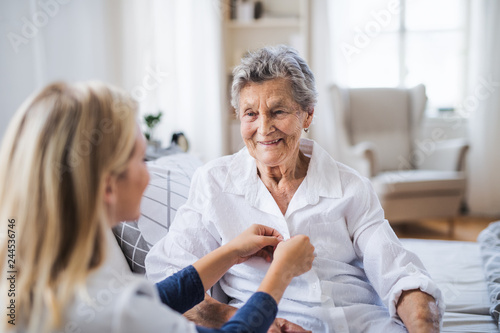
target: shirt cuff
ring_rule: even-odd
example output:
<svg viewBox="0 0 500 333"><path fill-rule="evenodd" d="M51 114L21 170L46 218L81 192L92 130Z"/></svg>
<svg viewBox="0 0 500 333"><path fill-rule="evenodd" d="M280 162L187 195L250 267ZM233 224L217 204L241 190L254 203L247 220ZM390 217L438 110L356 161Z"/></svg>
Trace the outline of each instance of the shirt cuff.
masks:
<svg viewBox="0 0 500 333"><path fill-rule="evenodd" d="M193 307L204 299L205 293L202 281L198 273L194 267L191 265L172 275L166 278L162 281L156 284L162 304L163 303L179 313L183 313Z"/></svg>
<svg viewBox="0 0 500 333"><path fill-rule="evenodd" d="M235 331L240 332L266 332L274 321L276 317L278 309L277 304L273 297L266 293L262 292L255 292L250 298L236 313L221 329L222 333L226 331L231 332Z"/></svg>

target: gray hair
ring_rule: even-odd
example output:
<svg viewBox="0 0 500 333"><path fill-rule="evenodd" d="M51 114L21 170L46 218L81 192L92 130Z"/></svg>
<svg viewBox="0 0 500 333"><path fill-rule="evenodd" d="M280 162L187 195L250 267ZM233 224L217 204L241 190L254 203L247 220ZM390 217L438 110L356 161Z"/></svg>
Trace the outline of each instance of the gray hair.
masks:
<svg viewBox="0 0 500 333"><path fill-rule="evenodd" d="M250 82L258 83L278 78L285 78L290 82L293 93L293 98L300 106L302 110L311 113L317 101L317 93L314 76L304 59L300 56L296 50L288 46L283 45L279 45L274 47L265 47L249 53L242 58L241 64L234 68L233 73L233 79L231 91L231 103L238 115L240 92Z"/></svg>

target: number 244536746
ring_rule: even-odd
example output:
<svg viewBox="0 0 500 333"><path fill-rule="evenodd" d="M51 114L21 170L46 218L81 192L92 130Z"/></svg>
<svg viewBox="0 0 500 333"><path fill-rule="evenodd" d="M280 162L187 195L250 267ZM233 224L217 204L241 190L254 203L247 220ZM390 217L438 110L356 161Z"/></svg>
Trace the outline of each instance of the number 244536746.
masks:
<svg viewBox="0 0 500 333"><path fill-rule="evenodd" d="M11 270L15 268L15 260L16 244L15 223L15 219L9 219L8 222L7 237L8 235L7 248L8 266Z"/></svg>

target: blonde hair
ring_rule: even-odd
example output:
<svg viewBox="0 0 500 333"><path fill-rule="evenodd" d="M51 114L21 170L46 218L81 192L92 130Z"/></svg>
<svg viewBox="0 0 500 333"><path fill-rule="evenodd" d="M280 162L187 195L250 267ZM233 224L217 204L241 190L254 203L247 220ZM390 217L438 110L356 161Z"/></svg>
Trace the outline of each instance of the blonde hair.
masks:
<svg viewBox="0 0 500 333"><path fill-rule="evenodd" d="M99 82L76 83L78 84L53 83L23 104L13 118L3 140L0 155L0 263L1 267L0 298L6 297L10 284L6 275L15 268L15 291L16 325L22 324L30 333L57 328L63 323L65 306L71 301L77 291L83 288L88 274L102 264L105 256L105 229L109 224L103 200L106 177L123 174L134 148L136 125L136 103L124 92ZM14 253L6 251L9 245L15 244L15 264L7 257ZM9 223L15 233L8 234L8 220L15 223ZM8 326L6 318L0 325ZM9 304L11 298L1 304Z"/></svg>

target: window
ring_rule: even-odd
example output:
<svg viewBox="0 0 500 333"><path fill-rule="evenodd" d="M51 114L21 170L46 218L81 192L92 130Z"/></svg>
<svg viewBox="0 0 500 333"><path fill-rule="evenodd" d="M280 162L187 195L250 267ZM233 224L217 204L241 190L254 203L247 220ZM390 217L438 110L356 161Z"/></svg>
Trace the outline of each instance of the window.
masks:
<svg viewBox="0 0 500 333"><path fill-rule="evenodd" d="M462 102L465 92L468 21L468 0L442 0L438 2L431 0L384 0L368 1L354 0L347 3L346 31L340 47L347 63L346 74L349 87L368 87L391 86L411 87L420 83L426 86L428 98L427 112L429 116L435 116L441 112L452 111Z"/></svg>

